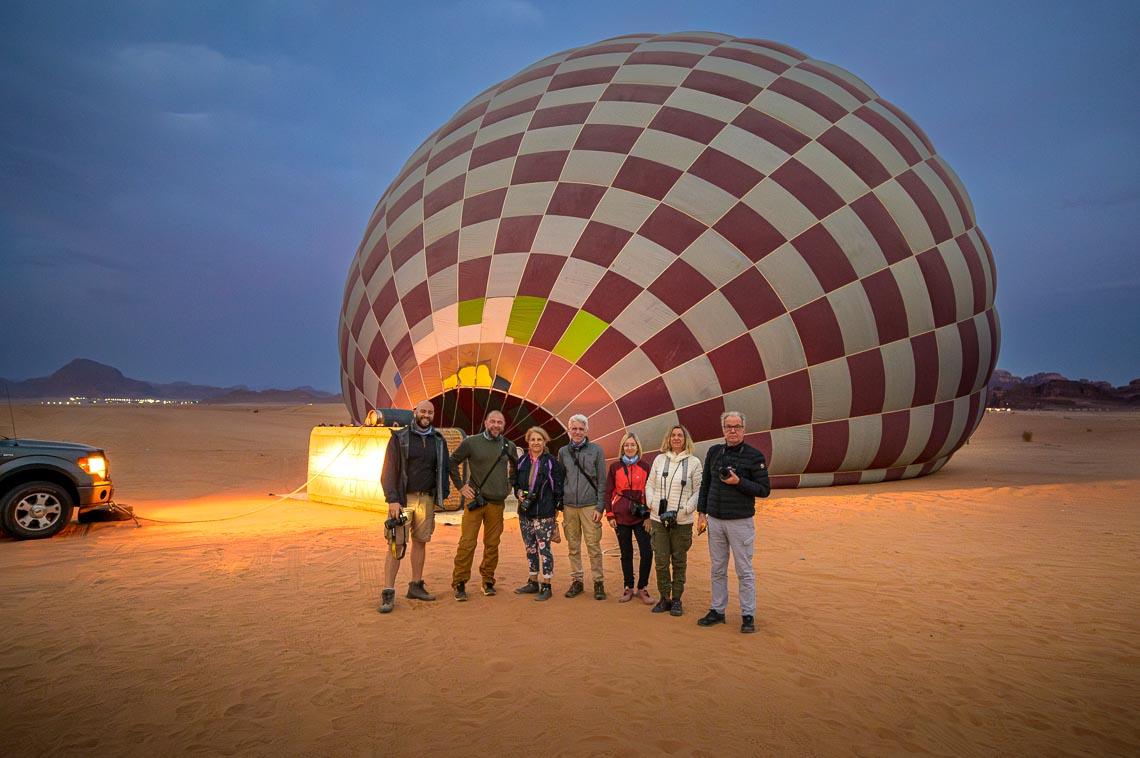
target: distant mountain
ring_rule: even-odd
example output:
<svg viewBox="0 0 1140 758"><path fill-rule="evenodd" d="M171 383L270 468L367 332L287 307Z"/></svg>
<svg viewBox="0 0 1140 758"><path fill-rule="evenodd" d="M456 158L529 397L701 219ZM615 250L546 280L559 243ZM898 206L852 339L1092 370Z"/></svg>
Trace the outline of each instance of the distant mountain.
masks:
<svg viewBox="0 0 1140 758"><path fill-rule="evenodd" d="M1022 378L1000 369L993 373L989 386L990 393L988 403L992 407L1007 407L1020 410L1111 409L1140 409L1140 379L1136 379L1124 386L1114 387L1106 381L1071 380L1058 373L1039 373Z"/></svg>
<svg viewBox="0 0 1140 758"><path fill-rule="evenodd" d="M7 383L10 396L14 399L60 400L72 397L169 400L184 400L211 403L307 403L340 402L340 396L306 387L289 390L274 389L255 391L243 385L224 387L191 384L186 382L154 383L126 377L116 368L87 359L75 359L50 376L19 381L0 380Z"/></svg>

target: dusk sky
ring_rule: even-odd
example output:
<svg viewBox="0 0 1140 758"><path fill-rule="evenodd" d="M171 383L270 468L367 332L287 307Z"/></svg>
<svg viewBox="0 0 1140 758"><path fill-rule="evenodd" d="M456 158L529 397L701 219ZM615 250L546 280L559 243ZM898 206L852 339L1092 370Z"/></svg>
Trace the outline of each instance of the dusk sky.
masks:
<svg viewBox="0 0 1140 758"><path fill-rule="evenodd" d="M75 357L91 358L147 381L339 390L337 324L347 272L374 205L415 148L476 94L549 54L626 33L700 30L774 40L851 71L913 118L964 182L997 262L1002 343L998 366L1021 376L1047 370L1121 385L1140 376L1140 50L1140 2L1106 2L827 2L544 2L520 0L477 2L31 2L5 0L0 11L0 377L18 380L50 374Z"/></svg>

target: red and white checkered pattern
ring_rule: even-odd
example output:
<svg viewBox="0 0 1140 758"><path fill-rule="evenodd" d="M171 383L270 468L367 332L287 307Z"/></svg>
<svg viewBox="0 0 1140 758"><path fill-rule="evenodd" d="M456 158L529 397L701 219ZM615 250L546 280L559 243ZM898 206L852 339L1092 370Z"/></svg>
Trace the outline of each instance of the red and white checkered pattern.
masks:
<svg viewBox="0 0 1140 758"><path fill-rule="evenodd" d="M404 407L445 394L445 382L466 366L482 366L515 396L540 407L565 424L574 412L590 416L590 436L615 456L621 431L631 428L652 448L673 423L684 423L699 443L718 440L720 412L737 409L747 414L748 440L767 454L777 487L880 481L922 475L939 469L979 424L999 344L994 262L963 185L913 121L852 74L777 43L703 32L619 37L550 56L475 97L417 149L377 204L349 273L339 331L345 401L358 420L372 407ZM574 362L554 350L581 311L607 325ZM511 313L520 297L535 298L542 312L529 340L509 336ZM484 299L479 323L461 325L459 304Z"/></svg>

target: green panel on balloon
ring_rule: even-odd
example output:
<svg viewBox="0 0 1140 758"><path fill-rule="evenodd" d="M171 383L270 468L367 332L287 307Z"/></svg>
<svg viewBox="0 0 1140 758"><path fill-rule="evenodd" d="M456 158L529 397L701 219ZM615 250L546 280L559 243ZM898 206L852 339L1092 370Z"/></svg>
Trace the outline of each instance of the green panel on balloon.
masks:
<svg viewBox="0 0 1140 758"><path fill-rule="evenodd" d="M479 324L482 320L485 298L478 298L458 302L458 326L462 327Z"/></svg>
<svg viewBox="0 0 1140 758"><path fill-rule="evenodd" d="M606 329L608 324L595 316L584 311L578 311L571 323L553 350L554 353L566 359L572 363L577 361L582 355L598 338Z"/></svg>
<svg viewBox="0 0 1140 758"><path fill-rule="evenodd" d="M512 339L515 344L528 344L535 330L547 299L527 296L515 296L506 330L506 336Z"/></svg>

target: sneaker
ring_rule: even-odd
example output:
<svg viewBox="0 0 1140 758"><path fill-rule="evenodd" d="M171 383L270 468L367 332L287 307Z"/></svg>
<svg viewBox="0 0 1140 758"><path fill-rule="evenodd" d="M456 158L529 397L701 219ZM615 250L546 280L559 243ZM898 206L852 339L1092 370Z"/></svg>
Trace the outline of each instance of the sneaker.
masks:
<svg viewBox="0 0 1140 758"><path fill-rule="evenodd" d="M493 583L484 582L481 587L482 594L485 596L492 596L496 595L496 591Z"/></svg>
<svg viewBox="0 0 1140 758"><path fill-rule="evenodd" d="M753 615L746 615L742 617L741 633L748 634L755 633L756 629Z"/></svg>
<svg viewBox="0 0 1140 758"><path fill-rule="evenodd" d="M652 610L653 613L664 613L669 611L671 607L671 599L662 596Z"/></svg>
<svg viewBox="0 0 1140 758"><path fill-rule="evenodd" d="M525 585L519 587L514 590L514 594L536 594L540 592L539 584L536 579L530 578Z"/></svg>
<svg viewBox="0 0 1140 758"><path fill-rule="evenodd" d="M681 598L676 598L671 601L671 606L669 612L671 616L679 617L683 615L683 606Z"/></svg>
<svg viewBox="0 0 1140 758"><path fill-rule="evenodd" d="M640 597L643 603L651 606L654 602L646 588L642 588L637 591L637 596Z"/></svg>
<svg viewBox="0 0 1140 758"><path fill-rule="evenodd" d="M455 588L455 599L460 602L467 601L468 597L465 588L465 583L461 583L457 584Z"/></svg>
<svg viewBox="0 0 1140 758"><path fill-rule="evenodd" d="M549 583L542 583L535 600L538 601L545 601L551 599L552 595L551 586Z"/></svg>
<svg viewBox="0 0 1140 758"><path fill-rule="evenodd" d="M714 625L726 623L726 619L725 614L712 609L710 609L706 615L697 621L698 626L707 627Z"/></svg>
<svg viewBox="0 0 1140 758"><path fill-rule="evenodd" d="M427 592L423 580L410 582L406 598L413 599L424 601L434 601L436 596Z"/></svg>
<svg viewBox="0 0 1140 758"><path fill-rule="evenodd" d="M604 582L600 581L594 581L594 598L597 600L606 600L606 594L604 586Z"/></svg>
<svg viewBox="0 0 1140 758"><path fill-rule="evenodd" d="M633 599L634 595L634 590L630 587L626 587L623 592L622 596L618 600L619 603L624 603L628 602Z"/></svg>
<svg viewBox="0 0 1140 758"><path fill-rule="evenodd" d="M390 613L394 607L395 589L382 589L382 603L378 611L383 614Z"/></svg>
<svg viewBox="0 0 1140 758"><path fill-rule="evenodd" d="M565 594L565 598L573 598L584 592L584 587L582 581L578 580L574 580Z"/></svg>

